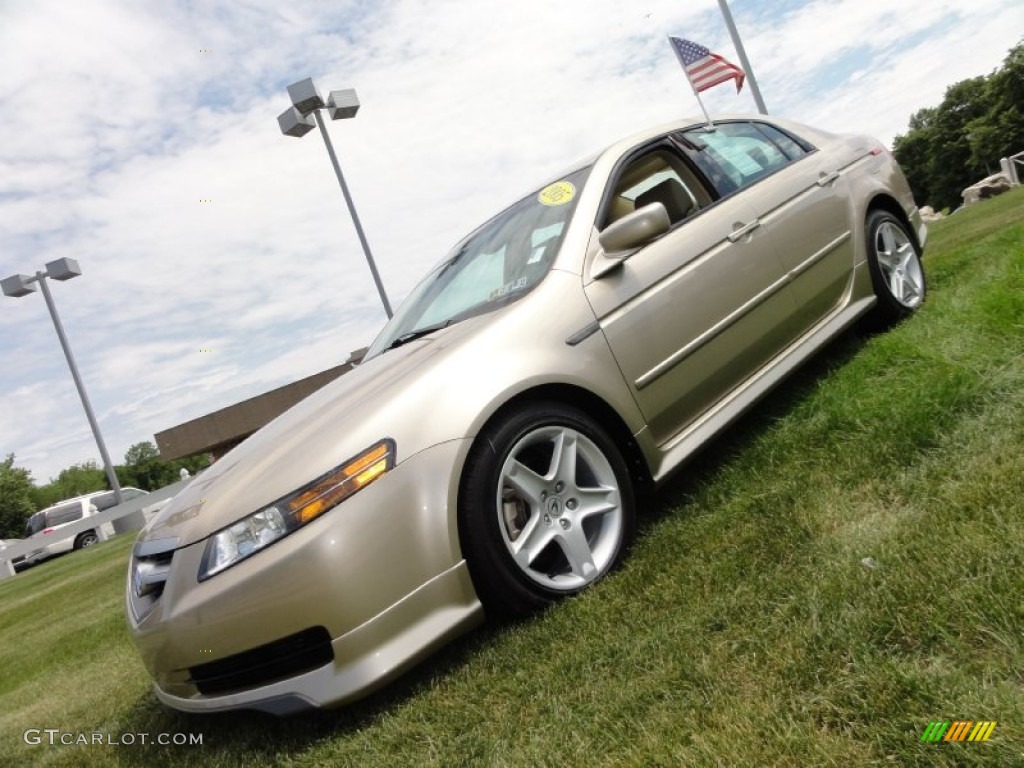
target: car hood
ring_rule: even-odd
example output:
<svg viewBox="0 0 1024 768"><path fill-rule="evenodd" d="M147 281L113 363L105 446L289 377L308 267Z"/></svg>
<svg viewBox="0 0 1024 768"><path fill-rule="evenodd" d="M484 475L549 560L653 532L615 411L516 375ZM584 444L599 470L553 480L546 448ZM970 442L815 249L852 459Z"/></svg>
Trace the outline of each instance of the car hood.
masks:
<svg viewBox="0 0 1024 768"><path fill-rule="evenodd" d="M140 541L175 538L178 548L196 542L292 492L384 438L395 439L398 463L430 445L462 436L458 425L431 420L421 404L438 377L429 374L444 364L459 341L473 332L486 318L472 318L430 336L407 343L359 365L289 409L223 456L175 497L143 530Z"/></svg>
<svg viewBox="0 0 1024 768"><path fill-rule="evenodd" d="M595 321L594 314L583 292L579 275L554 269L533 291L507 307L463 321L374 357L315 392L231 450L175 497L144 529L139 540L172 539L178 548L194 543L293 492L387 437L396 443L396 465L434 445L473 436L491 411L519 391L552 382L594 387L593 371L614 368L604 342L567 347L566 338Z"/></svg>

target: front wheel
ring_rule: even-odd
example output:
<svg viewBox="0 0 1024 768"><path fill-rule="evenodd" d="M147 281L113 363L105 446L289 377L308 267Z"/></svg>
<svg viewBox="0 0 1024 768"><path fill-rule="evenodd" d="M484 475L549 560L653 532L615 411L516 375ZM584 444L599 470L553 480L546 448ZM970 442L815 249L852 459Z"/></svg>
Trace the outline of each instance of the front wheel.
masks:
<svg viewBox="0 0 1024 768"><path fill-rule="evenodd" d="M924 301L927 288L925 276L916 242L908 233L904 224L891 214L884 211L872 211L866 220L866 230L868 250L868 264L874 291L878 300L874 312L875 319L881 326L890 325L908 316L918 309Z"/></svg>
<svg viewBox="0 0 1024 768"><path fill-rule="evenodd" d="M458 515L461 545L477 592L488 613L515 617L528 615L562 597L578 593L616 567L630 544L635 530L635 503L630 475L619 450L604 430L582 411L557 403L538 403L494 423L479 436L468 459L460 491Z"/></svg>

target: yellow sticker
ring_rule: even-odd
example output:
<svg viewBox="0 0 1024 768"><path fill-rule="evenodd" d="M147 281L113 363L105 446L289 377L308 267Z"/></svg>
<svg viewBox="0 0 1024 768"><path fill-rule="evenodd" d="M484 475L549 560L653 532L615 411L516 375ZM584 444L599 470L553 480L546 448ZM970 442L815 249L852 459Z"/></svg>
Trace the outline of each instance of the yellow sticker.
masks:
<svg viewBox="0 0 1024 768"><path fill-rule="evenodd" d="M538 201L543 204L549 206L558 206L571 202L575 195L575 188L572 183L565 181L561 181L550 184L541 191L538 196Z"/></svg>

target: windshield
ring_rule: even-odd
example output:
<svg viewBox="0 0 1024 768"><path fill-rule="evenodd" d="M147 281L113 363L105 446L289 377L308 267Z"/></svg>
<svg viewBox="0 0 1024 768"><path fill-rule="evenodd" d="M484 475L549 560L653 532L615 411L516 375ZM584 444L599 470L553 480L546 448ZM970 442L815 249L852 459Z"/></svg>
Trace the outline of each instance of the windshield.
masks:
<svg viewBox="0 0 1024 768"><path fill-rule="evenodd" d="M563 234L573 211L578 193L590 169L586 168L575 172L516 203L478 229L457 246L446 260L434 269L414 290L367 352L367 359L388 349L468 317L491 311L522 296L546 275L560 246Z"/></svg>

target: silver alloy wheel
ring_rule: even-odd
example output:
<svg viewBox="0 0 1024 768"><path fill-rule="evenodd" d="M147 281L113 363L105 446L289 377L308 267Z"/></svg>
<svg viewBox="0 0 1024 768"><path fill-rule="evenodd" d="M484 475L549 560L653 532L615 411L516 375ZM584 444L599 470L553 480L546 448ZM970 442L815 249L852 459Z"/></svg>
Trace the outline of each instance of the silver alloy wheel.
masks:
<svg viewBox="0 0 1024 768"><path fill-rule="evenodd" d="M517 566L528 578L547 588L559 591L576 591L594 581L610 568L619 550L623 534L623 512L618 482L611 464L597 445L584 434L564 426L546 426L532 430L515 443L502 466L496 498L497 515L503 540Z"/></svg>
<svg viewBox="0 0 1024 768"><path fill-rule="evenodd" d="M874 246L882 276L888 291L899 304L908 309L914 309L920 305L924 298L924 280L922 267L916 248L902 228L892 221L888 220L883 222L877 227Z"/></svg>

